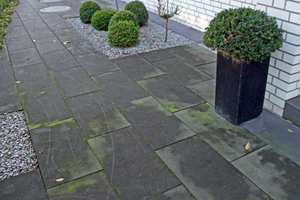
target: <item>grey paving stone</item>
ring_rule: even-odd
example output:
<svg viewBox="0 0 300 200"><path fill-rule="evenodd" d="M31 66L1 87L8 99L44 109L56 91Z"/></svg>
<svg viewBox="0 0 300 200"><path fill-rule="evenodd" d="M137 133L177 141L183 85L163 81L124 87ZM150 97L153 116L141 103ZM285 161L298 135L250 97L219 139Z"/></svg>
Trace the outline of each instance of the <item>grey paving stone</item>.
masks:
<svg viewBox="0 0 300 200"><path fill-rule="evenodd" d="M156 151L158 155L193 195L197 199L219 199L221 200L244 199L250 200L265 199L269 197L251 182L240 172L215 151L206 143L198 137L196 136Z"/></svg>
<svg viewBox="0 0 300 200"><path fill-rule="evenodd" d="M79 125L86 138L89 138L100 135L129 126L130 125L127 121L115 107L111 103L105 96L102 92L96 92L68 99L66 101L77 122Z"/></svg>
<svg viewBox="0 0 300 200"><path fill-rule="evenodd" d="M31 9L32 11L28 12L27 11L25 12L18 12L19 15L21 20L24 22L25 21L33 20L38 19L40 18L38 14L34 11L32 10L32 7Z"/></svg>
<svg viewBox="0 0 300 200"><path fill-rule="evenodd" d="M75 12L71 7L71 10L66 11L62 12L58 12L58 13L63 19L67 19L76 17L80 17L79 16L78 12Z"/></svg>
<svg viewBox="0 0 300 200"><path fill-rule="evenodd" d="M37 48L26 48L28 49L19 50L11 52L10 53L11 62L14 69L15 68L16 68L28 66L36 64L42 63L42 59L41 59L39 54L36 49Z"/></svg>
<svg viewBox="0 0 300 200"><path fill-rule="evenodd" d="M16 19L12 19L11 23L8 25L11 27L23 26L23 24L21 20L19 19L21 18L14 18Z"/></svg>
<svg viewBox="0 0 300 200"><path fill-rule="evenodd" d="M34 47L34 46L33 42L29 36L30 35L24 35L22 36L11 38L6 39L6 44L9 51L10 52L17 50L30 48Z"/></svg>
<svg viewBox="0 0 300 200"><path fill-rule="evenodd" d="M25 27L26 27L26 28L30 33L30 30L33 30L37 28L41 28L42 27L47 28L47 26L43 20L39 18L37 19L26 21L23 22Z"/></svg>
<svg viewBox="0 0 300 200"><path fill-rule="evenodd" d="M16 86L14 82L7 82L5 83L0 83L0 114L21 110L22 108L18 94L18 92Z"/></svg>
<svg viewBox="0 0 300 200"><path fill-rule="evenodd" d="M122 199L146 199L156 194L172 188L180 184L180 183L172 173L155 154L135 131L130 127L109 134L91 139L88 141L93 150L103 166L106 172Z"/></svg>
<svg viewBox="0 0 300 200"><path fill-rule="evenodd" d="M72 38L74 39L70 41L72 42L65 45L65 46L71 53L72 54L76 56L77 55L86 54L95 52L100 51L94 47L91 42L90 42L86 39L81 36L81 37L76 38Z"/></svg>
<svg viewBox="0 0 300 200"><path fill-rule="evenodd" d="M181 140L195 135L195 133L168 111L152 97L147 97L142 99L136 100L129 103L118 106L119 110L145 140L149 144L151 148L155 150L179 141Z"/></svg>
<svg viewBox="0 0 300 200"><path fill-rule="evenodd" d="M134 56L129 56L117 59L114 59L113 62L117 65L132 78L137 81L138 80L139 80L156 76L164 74L162 71L155 67L151 64L139 56L137 55L132 55Z"/></svg>
<svg viewBox="0 0 300 200"><path fill-rule="evenodd" d="M69 23L65 21L65 20L55 13L56 14L51 13L41 14L42 13L38 14L43 18L45 22L49 27L52 31L56 31L58 30L72 28L72 25Z"/></svg>
<svg viewBox="0 0 300 200"><path fill-rule="evenodd" d="M69 119L71 115L56 86L52 86L43 88L28 92L22 93L20 94L22 103L24 107L27 123L30 130L41 127L42 126L54 124L64 120Z"/></svg>
<svg viewBox="0 0 300 200"><path fill-rule="evenodd" d="M118 67L104 55L100 52L94 52L96 53L92 53L81 55L79 55L75 57L81 65L87 72L88 74L92 76L93 75L103 74L104 73L114 71L121 68Z"/></svg>
<svg viewBox="0 0 300 200"><path fill-rule="evenodd" d="M150 199L152 200L195 200L195 199L187 190L183 185L181 185L177 187L161 194L153 198Z"/></svg>
<svg viewBox="0 0 300 200"><path fill-rule="evenodd" d="M34 11L30 6L28 3L24 2L23 3L18 5L16 8L17 13L20 15L20 13L27 13L34 12Z"/></svg>
<svg viewBox="0 0 300 200"><path fill-rule="evenodd" d="M67 98L88 93L99 90L99 89L96 85L84 70L80 67L73 67L75 68L66 69L58 71L54 71L52 74L53 77L64 98Z"/></svg>
<svg viewBox="0 0 300 200"><path fill-rule="evenodd" d="M166 76L161 76L141 81L138 82L142 87L152 95L170 111L175 112L182 109L204 102L204 100L199 97L189 90L183 86L176 82L168 76L164 75Z"/></svg>
<svg viewBox="0 0 300 200"><path fill-rule="evenodd" d="M70 119L47 126L41 127L30 131L31 136L37 155L39 165L45 186L48 189L77 178L82 177L100 170L102 169L98 161L92 151L87 142L83 137L72 117ZM61 178L65 178L63 182L57 182L53 180Z"/></svg>
<svg viewBox="0 0 300 200"><path fill-rule="evenodd" d="M170 53L165 49L159 49L161 50L157 50L143 53L137 54L142 57L148 61L150 62L154 62L167 59L174 57L176 56Z"/></svg>
<svg viewBox="0 0 300 200"><path fill-rule="evenodd" d="M59 41L57 37L48 37L50 38L45 38L37 39L35 42L36 47L41 54L43 54L54 51L64 50L65 48L63 44Z"/></svg>
<svg viewBox="0 0 300 200"><path fill-rule="evenodd" d="M28 35L28 34L24 26L18 26L12 27L8 26L6 29L6 32L5 39L18 37L21 36Z"/></svg>
<svg viewBox="0 0 300 200"><path fill-rule="evenodd" d="M300 179L300 170L299 166L287 158L272 149L272 148L268 146L237 160L231 163L239 170L273 199L288 200L295 200L299 199L300 193L300 184L298 180Z"/></svg>
<svg viewBox="0 0 300 200"><path fill-rule="evenodd" d="M15 12L11 15L12 19L19 19L19 17L17 13L18 12ZM20 1L19 2L20 4Z"/></svg>
<svg viewBox="0 0 300 200"><path fill-rule="evenodd" d="M262 115L250 121L244 123L241 125L259 137L275 149L295 162L300 166L300 128L297 127L287 122L283 119L267 110L263 110Z"/></svg>
<svg viewBox="0 0 300 200"><path fill-rule="evenodd" d="M54 32L57 37L63 42L67 41L71 41L74 39L72 38L77 38L81 36L79 32L75 29L73 27L71 28L63 29L55 30Z"/></svg>
<svg viewBox="0 0 300 200"><path fill-rule="evenodd" d="M197 134L201 136L202 139L216 150L222 156L229 161L235 160L236 159L260 148L266 145L263 141L250 132L239 126L236 126L232 124L218 115L211 106L207 104L204 104L191 108L175 113L176 118L177 117L191 129ZM245 146L250 140L251 148L248 150L245 149Z"/></svg>
<svg viewBox="0 0 300 200"><path fill-rule="evenodd" d="M33 170L33 171L13 177L10 178L6 180L0 181L0 199L11 200L46 200L47 198L46 192L41 178L40 175L39 170Z"/></svg>
<svg viewBox="0 0 300 200"><path fill-rule="evenodd" d="M49 86L54 85L54 83L44 64L36 64L38 65L29 66L15 69L14 71L16 79L16 81L20 81L20 83L18 83L18 86L19 92L24 92L32 90Z"/></svg>
<svg viewBox="0 0 300 200"><path fill-rule="evenodd" d="M70 53L68 50L64 49L56 51L42 54L41 53L42 58L46 65L49 70L49 71L53 71L58 70L71 68L79 65L79 64Z"/></svg>
<svg viewBox="0 0 300 200"><path fill-rule="evenodd" d="M197 69L213 77L214 78L216 78L216 62L212 62L214 63L205 64L197 66L195 66Z"/></svg>
<svg viewBox="0 0 300 200"><path fill-rule="evenodd" d="M191 65L194 66L198 65L213 62L217 60L209 55L211 54L204 53L209 51L205 49L197 44L192 44L190 45L185 45L171 48L167 49L170 53L174 54L185 61L186 62Z"/></svg>
<svg viewBox="0 0 300 200"><path fill-rule="evenodd" d="M59 199L106 199L115 200L119 199L118 195L117 194L114 190L104 172L97 172L99 173L92 174L82 178L72 181L60 186L49 189L47 192L48 195L50 200Z"/></svg>
<svg viewBox="0 0 300 200"><path fill-rule="evenodd" d="M1 49L0 54L0 63L3 62L9 62L10 60L9 61L8 51L6 45L5 39L3 39L2 51Z"/></svg>
<svg viewBox="0 0 300 200"><path fill-rule="evenodd" d="M37 40L39 41L40 39L47 38L51 38L55 37L55 36L51 30L47 27L34 27L36 28L27 29L30 36L33 40ZM57 42L59 42L58 40Z"/></svg>
<svg viewBox="0 0 300 200"><path fill-rule="evenodd" d="M212 77L192 67L181 60L182 59L176 58L172 58L165 60L152 63L156 66L179 82L184 85L188 85L199 82L211 79Z"/></svg>
<svg viewBox="0 0 300 200"><path fill-rule="evenodd" d="M0 83L5 83L9 82L10 83L14 83L15 81L11 65L9 64L11 63L4 61L6 62L0 62Z"/></svg>
<svg viewBox="0 0 300 200"><path fill-rule="evenodd" d="M215 79L211 79L209 80L197 83L192 85L188 85L187 88L188 88L194 92L209 103L210 104L214 106L215 104L215 87L216 81Z"/></svg>
<svg viewBox="0 0 300 200"><path fill-rule="evenodd" d="M146 92L135 82L126 74L121 70L120 70L112 72L103 74L92 77L94 81L95 81L108 97L112 101L117 104L121 104L127 102L129 102L133 100L142 98L147 96L150 95Z"/></svg>

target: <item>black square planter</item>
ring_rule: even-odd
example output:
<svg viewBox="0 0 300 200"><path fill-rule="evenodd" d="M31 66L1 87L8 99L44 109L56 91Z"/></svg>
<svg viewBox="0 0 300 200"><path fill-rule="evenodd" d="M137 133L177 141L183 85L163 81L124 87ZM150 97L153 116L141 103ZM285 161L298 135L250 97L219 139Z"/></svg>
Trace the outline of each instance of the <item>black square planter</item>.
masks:
<svg viewBox="0 0 300 200"><path fill-rule="evenodd" d="M232 123L236 125L257 117L262 113L268 70L270 57L267 57L262 63L260 62L248 60L240 61L234 58L229 54L222 51L218 51L217 56L217 66L216 87L215 108L216 112Z"/></svg>

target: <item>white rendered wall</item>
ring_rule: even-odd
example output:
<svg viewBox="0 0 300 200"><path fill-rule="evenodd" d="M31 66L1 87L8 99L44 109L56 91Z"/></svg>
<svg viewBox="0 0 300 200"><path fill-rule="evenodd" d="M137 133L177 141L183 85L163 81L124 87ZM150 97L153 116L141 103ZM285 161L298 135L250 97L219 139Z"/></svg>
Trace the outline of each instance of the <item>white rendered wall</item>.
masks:
<svg viewBox="0 0 300 200"><path fill-rule="evenodd" d="M286 100L300 95L300 0L169 0L169 2L182 7L180 15L176 16L176 15L171 19L204 32L206 28L217 13L224 9L242 7L249 7L266 11L271 16L276 16L279 26L285 30L283 47L279 50L272 54L271 58L266 92L264 106L268 109L281 116L282 116L285 103ZM148 10L157 13L158 0L139 0L144 3ZM125 0L126 2L130 2L130 0Z"/></svg>

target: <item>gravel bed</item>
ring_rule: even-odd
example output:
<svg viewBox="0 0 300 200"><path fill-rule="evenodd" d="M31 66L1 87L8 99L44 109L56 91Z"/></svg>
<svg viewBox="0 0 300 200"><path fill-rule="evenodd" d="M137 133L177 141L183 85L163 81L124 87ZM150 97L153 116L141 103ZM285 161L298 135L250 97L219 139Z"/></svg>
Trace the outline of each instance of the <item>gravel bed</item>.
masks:
<svg viewBox="0 0 300 200"><path fill-rule="evenodd" d="M37 161L35 153L28 130L26 123L25 118L23 111L19 111L1 115L0 116L0 175L0 180L2 180L24 173L34 170L37 166Z"/></svg>
<svg viewBox="0 0 300 200"><path fill-rule="evenodd" d="M171 30L168 31L168 38L167 43L164 42L165 34L165 28L150 21L145 25L139 28L139 32L140 34L139 38L139 42L136 46L124 48L122 49L109 44L107 38L108 31L99 31L97 30L89 24L83 24L79 18L72 18L66 20L71 23L73 27L90 41L96 47L105 55L111 59L118 58L139 53L145 52L177 46L193 43L193 41L181 35L175 33Z"/></svg>

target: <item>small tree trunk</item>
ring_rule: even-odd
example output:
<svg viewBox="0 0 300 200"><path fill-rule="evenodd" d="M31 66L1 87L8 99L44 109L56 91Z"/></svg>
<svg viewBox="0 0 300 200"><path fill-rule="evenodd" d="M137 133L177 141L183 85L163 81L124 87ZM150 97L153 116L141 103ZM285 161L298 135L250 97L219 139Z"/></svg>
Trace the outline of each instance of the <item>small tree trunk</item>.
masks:
<svg viewBox="0 0 300 200"><path fill-rule="evenodd" d="M118 12L119 10L118 4L117 0L115 0L116 2L116 8Z"/></svg>
<svg viewBox="0 0 300 200"><path fill-rule="evenodd" d="M168 18L166 18L166 26L165 24L166 27L165 40L164 42L167 42L168 30Z"/></svg>

